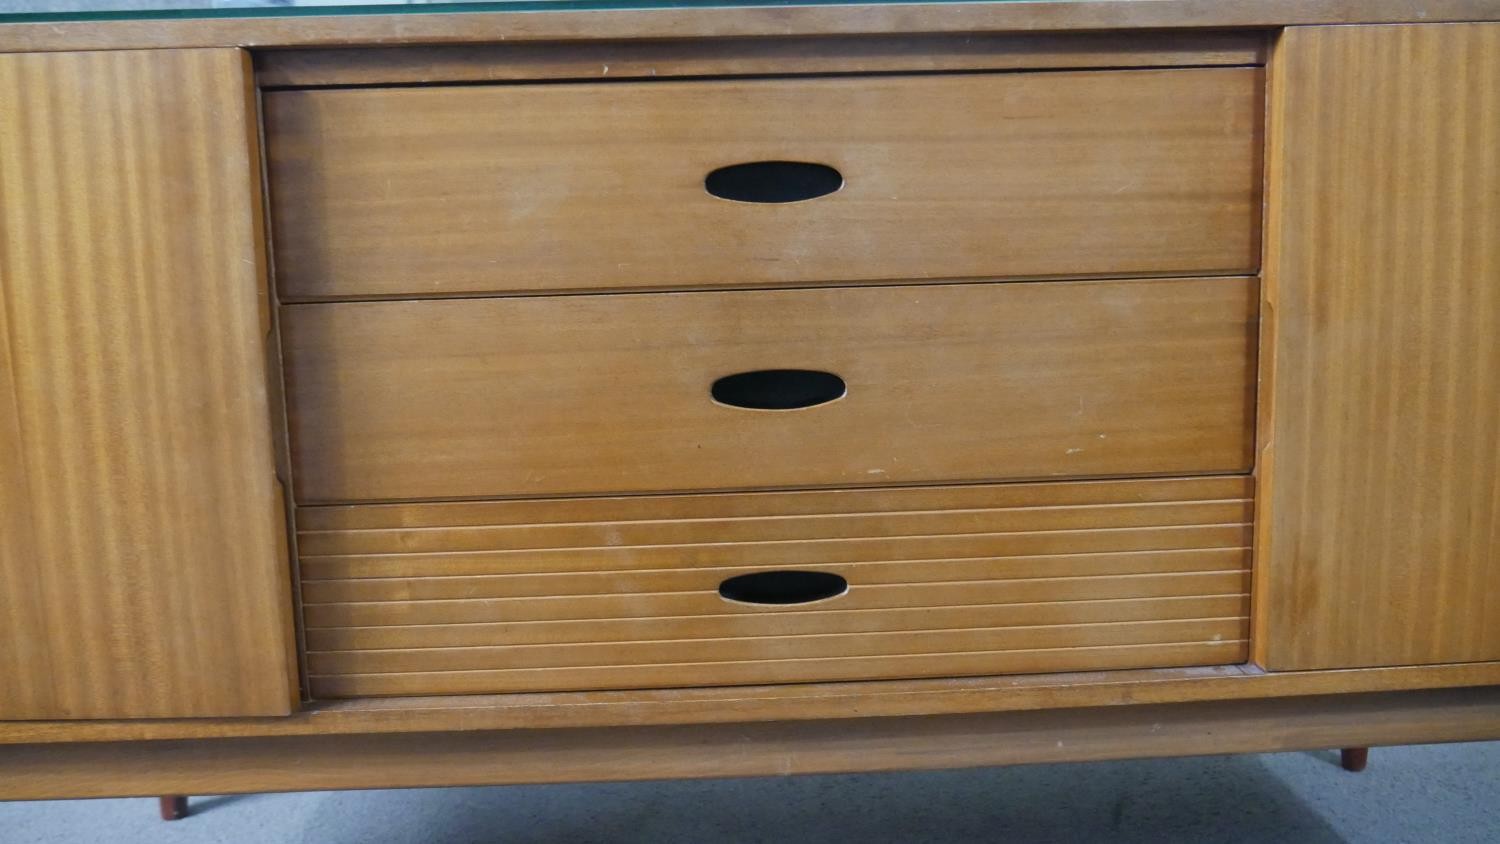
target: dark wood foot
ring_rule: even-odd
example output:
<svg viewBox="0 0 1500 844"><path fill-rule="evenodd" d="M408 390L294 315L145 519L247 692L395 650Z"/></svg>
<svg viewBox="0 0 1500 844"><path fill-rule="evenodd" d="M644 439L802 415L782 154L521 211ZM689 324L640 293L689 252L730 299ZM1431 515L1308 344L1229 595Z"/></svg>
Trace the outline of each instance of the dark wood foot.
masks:
<svg viewBox="0 0 1500 844"><path fill-rule="evenodd" d="M171 821L185 818L188 814L188 797L181 795L171 795L159 797L160 816L163 821Z"/></svg>
<svg viewBox="0 0 1500 844"><path fill-rule="evenodd" d="M1351 772L1361 772L1365 770L1368 763L1369 749L1365 747L1345 748L1341 750L1341 765L1344 770Z"/></svg>

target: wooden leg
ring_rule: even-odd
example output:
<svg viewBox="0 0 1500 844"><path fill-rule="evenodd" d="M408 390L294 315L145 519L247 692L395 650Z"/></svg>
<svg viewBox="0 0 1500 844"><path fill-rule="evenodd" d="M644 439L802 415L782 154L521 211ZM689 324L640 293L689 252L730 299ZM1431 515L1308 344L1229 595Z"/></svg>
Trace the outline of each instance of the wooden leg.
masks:
<svg viewBox="0 0 1500 844"><path fill-rule="evenodd" d="M188 814L188 798L183 795L169 795L159 797L160 816L163 821L171 821L185 818Z"/></svg>
<svg viewBox="0 0 1500 844"><path fill-rule="evenodd" d="M1368 763L1369 749L1364 747L1346 748L1341 750L1341 765L1344 770L1351 772L1361 772L1365 770Z"/></svg>

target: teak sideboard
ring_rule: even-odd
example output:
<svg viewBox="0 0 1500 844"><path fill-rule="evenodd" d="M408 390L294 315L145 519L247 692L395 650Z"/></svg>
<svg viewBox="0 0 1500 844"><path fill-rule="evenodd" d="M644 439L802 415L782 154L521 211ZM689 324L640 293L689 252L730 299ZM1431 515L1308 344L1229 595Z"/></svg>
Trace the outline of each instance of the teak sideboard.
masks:
<svg viewBox="0 0 1500 844"><path fill-rule="evenodd" d="M0 24L0 799L803 773L1500 739L1500 3L1489 0L1037 0L1008 2L31 22Z"/></svg>

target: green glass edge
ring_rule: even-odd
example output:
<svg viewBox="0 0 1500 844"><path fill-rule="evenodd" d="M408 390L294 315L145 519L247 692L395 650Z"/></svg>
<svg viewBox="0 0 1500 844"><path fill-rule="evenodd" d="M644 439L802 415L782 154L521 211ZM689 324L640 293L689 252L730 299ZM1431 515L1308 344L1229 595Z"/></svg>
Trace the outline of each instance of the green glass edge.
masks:
<svg viewBox="0 0 1500 844"><path fill-rule="evenodd" d="M1030 0L492 0L488 2L458 2L423 4L385 4L318 6L91 11L87 12L22 12L0 13L0 23L80 22L85 21L214 19L368 15L613 10L636 9L725 8L809 6L846 6L920 3L938 5L961 3L977 5L1035 1Z"/></svg>

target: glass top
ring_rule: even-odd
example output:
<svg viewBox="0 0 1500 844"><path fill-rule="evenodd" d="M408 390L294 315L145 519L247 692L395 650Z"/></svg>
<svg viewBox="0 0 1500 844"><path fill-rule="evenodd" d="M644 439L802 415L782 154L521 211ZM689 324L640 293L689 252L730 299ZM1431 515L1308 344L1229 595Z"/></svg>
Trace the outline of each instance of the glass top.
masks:
<svg viewBox="0 0 1500 844"><path fill-rule="evenodd" d="M233 17L280 17L318 15L469 12L488 11L598 10L603 9L838 5L905 2L964 2L968 0L0 0L0 22ZM1014 0L989 0L989 2L1010 2Z"/></svg>

